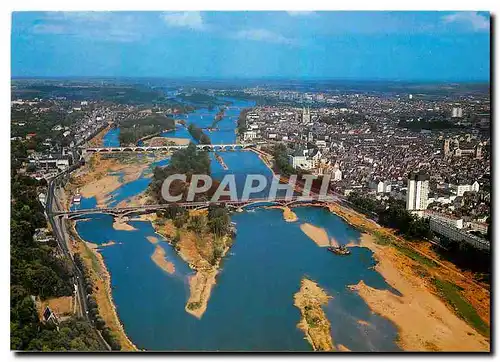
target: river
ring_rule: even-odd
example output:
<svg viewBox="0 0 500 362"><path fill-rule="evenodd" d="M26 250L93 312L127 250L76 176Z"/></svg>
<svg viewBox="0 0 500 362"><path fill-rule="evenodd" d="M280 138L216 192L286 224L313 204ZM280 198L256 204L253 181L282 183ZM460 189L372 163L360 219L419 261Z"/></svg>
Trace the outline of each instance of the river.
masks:
<svg viewBox="0 0 500 362"><path fill-rule="evenodd" d="M299 290L301 279L306 276L317 282L332 298L324 310L331 323L334 344L341 344L354 351L398 351L396 327L387 320L373 313L360 297L347 287L362 280L367 284L379 289L390 288L379 273L373 269L375 262L369 248L353 247L350 257L337 256L319 247L300 230L300 225L305 222L324 228L339 244L358 243L360 234L338 217L324 209L308 207L293 208L299 220L293 223L285 222L281 210L255 209L231 215L238 228L234 245L224 260L205 313L200 320L184 311L189 289L186 278L193 272L167 242L160 238L167 259L175 264L175 273L171 275L159 268L151 259L155 246L147 240L147 236L157 236L149 221L129 221L136 231L113 230L113 218L108 215L94 215L77 222L76 229L82 239L99 245L113 240L116 244L102 248L102 254L111 276L113 296L119 316L129 337L138 348L149 350L311 351L311 347L297 327L300 317L299 311L293 304L293 295ZM228 173L234 173L240 187L247 173L261 173L272 179L272 173L253 152L236 151L221 154L230 170L226 171L212 158L212 173L217 179ZM210 133L212 143L233 143L238 108L229 108L224 118L219 124L220 130ZM113 204L138 194L147 188L149 176L145 175L135 181L124 185L113 192ZM213 118L206 119L204 108L189 115L188 120L201 127L211 124ZM92 206L96 200L84 199L81 205ZM236 101L240 109L251 105L244 101ZM182 128L175 131L177 137L182 136ZM160 165L168 164L167 159L158 161ZM104 142L116 136L105 136Z"/></svg>

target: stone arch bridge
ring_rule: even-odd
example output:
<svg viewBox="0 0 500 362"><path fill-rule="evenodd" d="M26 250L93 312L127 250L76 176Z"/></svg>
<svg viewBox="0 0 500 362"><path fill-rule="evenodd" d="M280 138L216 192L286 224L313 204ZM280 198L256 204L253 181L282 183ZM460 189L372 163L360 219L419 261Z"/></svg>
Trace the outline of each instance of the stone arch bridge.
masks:
<svg viewBox="0 0 500 362"><path fill-rule="evenodd" d="M170 146L139 146L117 147L94 147L82 148L82 154L107 153L139 152L143 153L148 152L169 152L175 150L183 149L188 147L188 145L172 145ZM219 152L241 150L256 147L256 144L246 143L239 143L237 144L202 144L196 145L197 149L207 151L215 151Z"/></svg>

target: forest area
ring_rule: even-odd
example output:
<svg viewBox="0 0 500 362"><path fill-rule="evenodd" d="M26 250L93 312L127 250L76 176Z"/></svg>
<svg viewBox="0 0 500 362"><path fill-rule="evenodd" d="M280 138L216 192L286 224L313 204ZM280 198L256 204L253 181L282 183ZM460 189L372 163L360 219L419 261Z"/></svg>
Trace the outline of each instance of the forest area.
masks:
<svg viewBox="0 0 500 362"><path fill-rule="evenodd" d="M73 287L71 282L72 272L68 262L59 256L55 243L42 244L32 239L36 228L46 227L47 223L42 206L38 199L38 188L45 186L43 181L38 181L22 175L17 174L12 177L11 194L11 282L10 311L11 349L16 350L43 351L58 351L67 350L90 351L103 350L95 329L87 322L73 317L60 323L57 329L52 323L45 323L40 320L33 298L37 297L43 299L72 295Z"/></svg>

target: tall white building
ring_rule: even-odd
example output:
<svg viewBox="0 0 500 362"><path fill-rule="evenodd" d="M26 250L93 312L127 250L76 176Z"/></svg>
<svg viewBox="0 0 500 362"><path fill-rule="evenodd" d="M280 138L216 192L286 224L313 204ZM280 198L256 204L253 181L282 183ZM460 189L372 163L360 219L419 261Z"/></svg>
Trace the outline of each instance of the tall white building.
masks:
<svg viewBox="0 0 500 362"><path fill-rule="evenodd" d="M311 120L311 116L309 106L306 110L306 108L303 108L302 121L303 124L309 124Z"/></svg>
<svg viewBox="0 0 500 362"><path fill-rule="evenodd" d="M257 138L257 132L253 130L249 130L251 131L245 131L243 135L243 137L245 141L249 140L253 140L253 139Z"/></svg>
<svg viewBox="0 0 500 362"><path fill-rule="evenodd" d="M340 169L335 169L332 173L332 181L341 181L342 179L342 173Z"/></svg>
<svg viewBox="0 0 500 362"><path fill-rule="evenodd" d="M425 210L427 206L429 187L429 176L422 172L411 172L408 177L408 183L406 199L406 210Z"/></svg>
<svg viewBox="0 0 500 362"><path fill-rule="evenodd" d="M458 107L453 107L452 110L452 118L461 118L463 116L463 112L462 108Z"/></svg>
<svg viewBox="0 0 500 362"><path fill-rule="evenodd" d="M375 185L376 187L377 193L390 193L392 188L390 183L386 181L380 181Z"/></svg>

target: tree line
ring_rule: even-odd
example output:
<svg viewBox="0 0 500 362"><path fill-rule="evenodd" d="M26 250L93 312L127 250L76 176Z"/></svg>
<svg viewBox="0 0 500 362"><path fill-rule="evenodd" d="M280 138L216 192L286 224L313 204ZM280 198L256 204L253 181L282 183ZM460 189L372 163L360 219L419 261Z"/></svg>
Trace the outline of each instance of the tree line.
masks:
<svg viewBox="0 0 500 362"><path fill-rule="evenodd" d="M246 119L247 115L251 110L251 108L245 108L243 109L242 109L238 117L237 124L237 132L240 136L246 131L247 127L247 121Z"/></svg>
<svg viewBox="0 0 500 362"><path fill-rule="evenodd" d="M202 214L196 215L189 215L186 209L176 204L171 204L166 210L157 210L157 216L164 219L169 219L173 221L175 227L179 229L184 228L195 233L198 237L196 242L203 243L199 248L210 247L211 251L208 256L208 261L215 266L222 257L225 248L228 247L228 240L224 240L223 236L230 235L232 231L231 226L231 221L228 209L225 206L212 204L209 205L207 215ZM180 233L178 232L170 241L173 246L178 249L177 245L180 240ZM208 234L214 235L210 245L205 245L202 236Z"/></svg>
<svg viewBox="0 0 500 362"><path fill-rule="evenodd" d="M362 195L356 192L352 192L348 197L349 202L366 212L366 211L377 214L379 223L384 226L395 229L402 235L411 240L418 240L427 239L432 237L428 219L418 217L406 210L404 203L398 201L392 198L384 205L376 200Z"/></svg>
<svg viewBox="0 0 500 362"><path fill-rule="evenodd" d="M80 269L84 271L84 278L85 288L87 295L87 301L89 308L89 316L93 322L95 327L100 331L103 337L110 346L112 350L121 350L121 346L117 338L111 330L106 324L104 320L99 313L98 306L96 299L92 294L94 289L94 284L90 276L86 266L81 257L77 252L74 256L75 262Z"/></svg>
<svg viewBox="0 0 500 362"><path fill-rule="evenodd" d="M211 144L211 141L209 137L204 133L203 133L202 129L198 127L193 124L189 124L188 129L189 132L193 138L201 144Z"/></svg>
<svg viewBox="0 0 500 362"><path fill-rule="evenodd" d="M360 211L366 214L376 214L378 217L378 223L384 226L395 229L403 236L409 240L418 241L425 239L431 239L434 235L430 229L429 220L415 216L405 209L405 203L392 198L385 205L378 201L361 195L358 193L354 192L349 195L348 200ZM433 250L439 255L461 268L470 270L474 272L476 280L489 283L491 271L491 255L487 252L475 248L471 245L465 242L458 242L450 240L443 236L439 236L440 242L440 247L432 246Z"/></svg>
<svg viewBox="0 0 500 362"><path fill-rule="evenodd" d="M140 139L150 135L158 134L163 131L175 129L175 122L173 119L160 114L154 114L146 117L136 119L130 118L120 122L120 133L119 138L121 146L132 145L136 145Z"/></svg>
<svg viewBox="0 0 500 362"><path fill-rule="evenodd" d="M71 296L73 291L71 280L73 273L68 261L59 257L55 243L41 244L33 239L34 229L48 226L43 212L43 208L38 199L37 189L44 185L44 181L38 181L14 172L11 182L11 291L10 301L11 305L10 313L11 350L60 351L66 350L95 351L103 349L96 332L88 322L73 317L59 324L59 330L53 325L41 322L32 296L46 299L54 297Z"/></svg>
<svg viewBox="0 0 500 362"><path fill-rule="evenodd" d="M176 174L186 175L186 182L179 180L173 181L170 186L170 194L174 196L182 194L184 199L186 197L190 179L193 174L199 174L210 175L210 160L208 152L200 150L191 142L187 148L178 150L173 153L169 164L165 167L156 167L153 171L153 176L148 191L155 199L158 203L165 203L161 193L162 186L164 181L168 176ZM204 195L197 194L196 198L202 198ZM209 191L211 193L214 186Z"/></svg>

